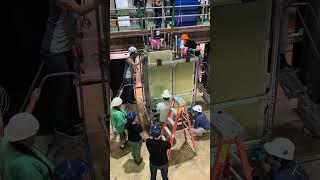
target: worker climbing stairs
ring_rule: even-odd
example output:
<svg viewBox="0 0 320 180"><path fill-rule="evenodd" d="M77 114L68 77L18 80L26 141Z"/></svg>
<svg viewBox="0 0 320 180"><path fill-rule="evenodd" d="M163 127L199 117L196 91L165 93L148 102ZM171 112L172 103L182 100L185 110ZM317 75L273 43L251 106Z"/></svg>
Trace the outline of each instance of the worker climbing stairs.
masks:
<svg viewBox="0 0 320 180"><path fill-rule="evenodd" d="M192 135L192 128L186 103L182 98L178 96L179 97L174 97L168 113L164 123L164 126L162 127L162 131L161 133L165 140L169 140L172 147L174 146L176 140L175 136L178 130L183 130L186 144L192 142L191 146L194 152L196 153L195 142L194 138ZM170 158L170 154L171 150L170 148L167 153L169 158ZM174 108L177 103L178 107L177 110Z"/></svg>

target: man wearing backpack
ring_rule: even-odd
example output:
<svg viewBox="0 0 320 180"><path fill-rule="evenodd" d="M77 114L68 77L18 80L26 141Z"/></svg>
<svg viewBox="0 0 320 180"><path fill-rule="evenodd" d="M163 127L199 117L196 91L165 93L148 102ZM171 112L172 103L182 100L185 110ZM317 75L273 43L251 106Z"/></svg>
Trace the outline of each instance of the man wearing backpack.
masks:
<svg viewBox="0 0 320 180"><path fill-rule="evenodd" d="M300 164L295 160L294 159L294 153L295 147L293 143L288 139L284 138L277 138L272 141L263 145L266 152L266 164L265 168L269 173L270 177L271 175L271 180L309 180L308 176Z"/></svg>

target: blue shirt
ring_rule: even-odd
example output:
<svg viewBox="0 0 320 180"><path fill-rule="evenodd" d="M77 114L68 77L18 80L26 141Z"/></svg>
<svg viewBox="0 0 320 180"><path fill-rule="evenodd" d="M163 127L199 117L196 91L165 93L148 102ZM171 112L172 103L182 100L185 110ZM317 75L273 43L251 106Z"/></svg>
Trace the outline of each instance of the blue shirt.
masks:
<svg viewBox="0 0 320 180"><path fill-rule="evenodd" d="M291 161L287 166L282 168L278 171L276 172L272 172L271 175L272 176L272 180L309 180L308 175L306 175L304 171L301 166L300 168L299 166L295 161Z"/></svg>
<svg viewBox="0 0 320 180"><path fill-rule="evenodd" d="M201 127L205 129L206 130L210 130L210 123L209 121L203 113L201 113L197 115L195 119L195 121L194 128L198 128Z"/></svg>

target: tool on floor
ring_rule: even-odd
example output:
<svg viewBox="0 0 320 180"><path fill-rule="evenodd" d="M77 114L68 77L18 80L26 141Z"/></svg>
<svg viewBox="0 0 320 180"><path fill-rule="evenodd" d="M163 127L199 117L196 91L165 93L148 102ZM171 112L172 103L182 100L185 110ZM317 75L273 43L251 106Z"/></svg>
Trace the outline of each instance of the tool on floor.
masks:
<svg viewBox="0 0 320 180"><path fill-rule="evenodd" d="M236 122L231 115L226 113L220 110L215 112L214 113L212 123L214 127L217 131L220 137L220 139L217 150L215 159L214 166L213 165L214 170L213 176L211 176L211 180L219 180L223 177L233 176L237 179L252 180L251 170L250 169L247 155L241 134L242 129L239 123ZM241 163L242 169L242 173L244 177L243 179L231 165L229 161L230 159L230 154L237 162ZM234 152L230 152L231 144L235 144L239 155L239 158Z"/></svg>
<svg viewBox="0 0 320 180"><path fill-rule="evenodd" d="M164 138L166 133L170 138L170 142L171 146L173 146L176 132L177 132L178 126L181 126L184 133L185 141L185 142L189 142L187 141L191 139L193 151L196 153L195 142L194 138L192 134L192 126L190 120L186 103L181 97L177 96L178 97L173 97L173 100L163 126L161 134ZM171 148L167 151L168 157L170 157ZM177 110L174 108L176 103L178 105L178 109ZM172 130L169 129L172 128Z"/></svg>

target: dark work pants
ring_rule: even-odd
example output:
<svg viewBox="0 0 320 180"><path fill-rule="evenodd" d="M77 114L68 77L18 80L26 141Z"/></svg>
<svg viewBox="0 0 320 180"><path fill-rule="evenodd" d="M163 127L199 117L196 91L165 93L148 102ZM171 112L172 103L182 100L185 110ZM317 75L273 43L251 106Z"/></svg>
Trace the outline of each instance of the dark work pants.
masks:
<svg viewBox="0 0 320 180"><path fill-rule="evenodd" d="M122 94L123 100L123 102L124 104L129 103L133 103L134 100L135 102L134 88L133 90L134 86L130 86L132 85L124 87L123 92L123 96ZM131 84L135 83L134 82L132 78L127 79L129 78L125 78L124 81L123 85Z"/></svg>
<svg viewBox="0 0 320 180"><path fill-rule="evenodd" d="M156 180L157 170L159 169L161 171L162 179L164 180L168 180L168 171L169 165L167 164L161 166L157 166L150 164L150 168L151 176L150 180Z"/></svg>
<svg viewBox="0 0 320 180"><path fill-rule="evenodd" d="M162 18L156 18L155 20L154 18L155 27L157 28L161 28ZM157 9L153 10L155 11L155 17L162 17L162 9L160 8L161 9Z"/></svg>
<svg viewBox="0 0 320 180"><path fill-rule="evenodd" d="M49 114L50 120L53 124L56 130L63 132L69 129L71 129L74 122L73 109L74 105L72 102L74 99L73 95L75 92L73 88L73 76L63 76L61 77L53 77L47 80L45 87L47 87L48 92L49 96ZM68 72L74 72L73 63L73 58L70 51L63 53L51 53L45 57L45 65L48 75L49 73Z"/></svg>

